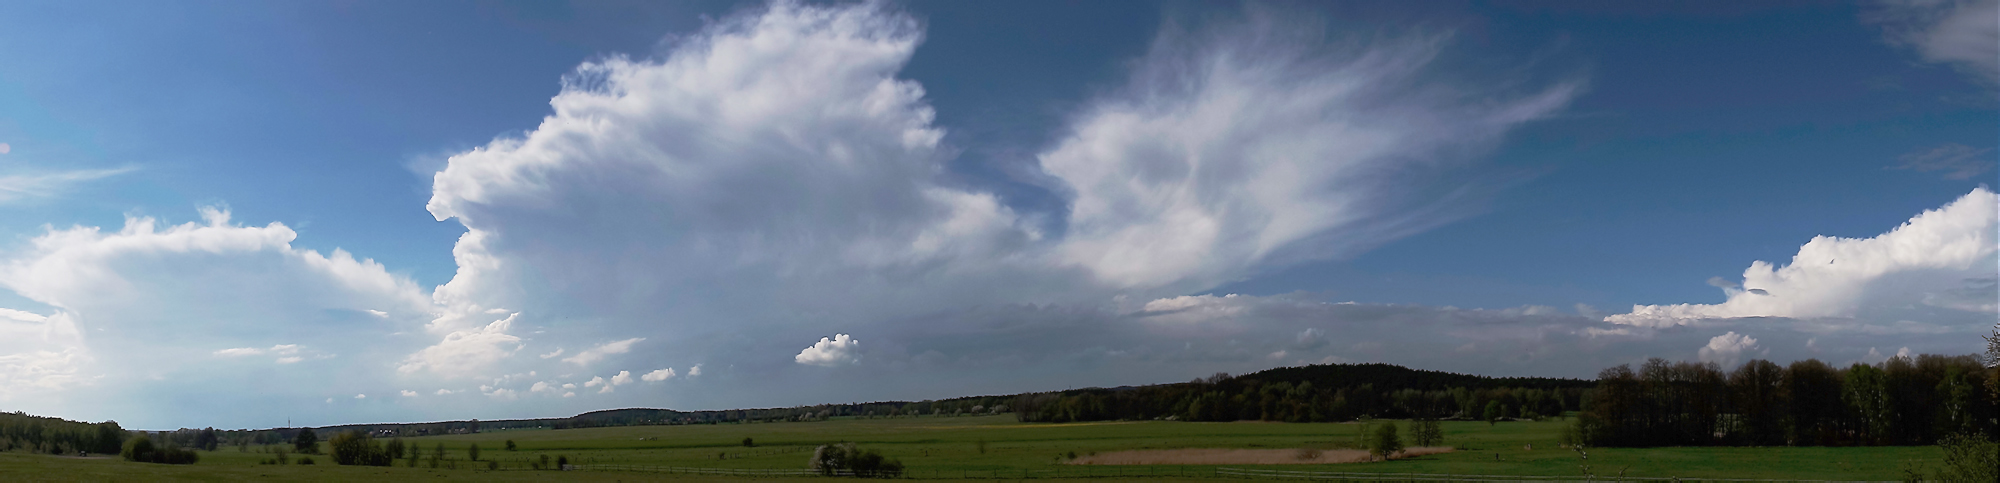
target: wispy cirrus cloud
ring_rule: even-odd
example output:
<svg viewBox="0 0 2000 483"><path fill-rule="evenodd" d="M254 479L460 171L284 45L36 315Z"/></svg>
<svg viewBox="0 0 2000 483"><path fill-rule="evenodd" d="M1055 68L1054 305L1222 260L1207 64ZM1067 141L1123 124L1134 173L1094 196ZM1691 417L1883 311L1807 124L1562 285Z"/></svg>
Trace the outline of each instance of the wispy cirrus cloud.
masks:
<svg viewBox="0 0 2000 483"><path fill-rule="evenodd" d="M65 171L48 173L0 175L0 204L28 199L56 196L76 184L119 175L135 171L137 168L124 168Z"/></svg>
<svg viewBox="0 0 2000 483"><path fill-rule="evenodd" d="M1864 20L1880 26L1891 43L1912 47L1927 61L1948 64L1990 85L2000 85L2000 21L2000 0L1878 0L1864 16Z"/></svg>
<svg viewBox="0 0 2000 483"><path fill-rule="evenodd" d="M1896 164L1889 169L1910 170L1921 172L1943 171L1945 179L1960 180L1968 179L1993 169L1995 165L1994 148L1975 148L1955 143L1948 143L1937 147L1916 151L1899 156Z"/></svg>

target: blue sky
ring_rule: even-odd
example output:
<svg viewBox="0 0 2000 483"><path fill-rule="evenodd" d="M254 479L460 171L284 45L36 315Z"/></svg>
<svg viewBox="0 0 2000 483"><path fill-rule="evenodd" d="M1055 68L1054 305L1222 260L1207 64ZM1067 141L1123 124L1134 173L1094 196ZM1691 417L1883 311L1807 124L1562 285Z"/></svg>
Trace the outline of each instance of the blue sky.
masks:
<svg viewBox="0 0 2000 483"><path fill-rule="evenodd" d="M724 408L936 397L1183 380L1208 373L1320 362L1381 362L1480 374L1588 377L1603 367L1653 356L1733 364L1749 358L1878 361L1899 352L1972 353L1994 319L1996 70L1995 1L1602 6L1592 2L1364 3L913 2L893 3L630 2L8 3L0 9L0 330L0 405L36 413L154 428L557 416L610 407Z"/></svg>

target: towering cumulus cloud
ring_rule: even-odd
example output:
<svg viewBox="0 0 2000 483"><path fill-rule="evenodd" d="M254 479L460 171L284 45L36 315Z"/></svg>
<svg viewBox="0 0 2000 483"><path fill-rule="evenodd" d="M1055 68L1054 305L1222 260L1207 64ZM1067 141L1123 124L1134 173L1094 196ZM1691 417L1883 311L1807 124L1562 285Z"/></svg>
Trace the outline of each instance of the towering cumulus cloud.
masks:
<svg viewBox="0 0 2000 483"><path fill-rule="evenodd" d="M917 82L896 78L923 38L918 21L881 3L822 6L777 2L682 37L655 58L613 57L585 64L567 78L550 115L532 130L453 156L435 179L429 210L440 220L457 220L469 229L454 250L460 272L434 294L444 312L428 328L447 345L515 337L539 354L601 341L648 337L647 350L601 354L614 363L660 367L728 357L741 369L834 364L853 360L841 339L802 353L791 341L896 324L950 325L949 314L991 304L1106 304L1120 294L1139 301L1214 286L1269 264L1342 255L1450 219L1377 188L1385 183L1420 183L1425 173L1463 163L1514 126L1550 113L1570 99L1574 84L1532 88L1501 80L1476 88L1429 81L1422 74L1445 42L1435 35L1339 45L1316 26L1279 21L1267 12L1210 31L1165 33L1135 65L1129 85L1080 109L1058 143L1037 157L1053 187L1072 201L1063 213L1020 213L976 184L945 181L950 148ZM529 364L510 343L475 346L495 364ZM899 330L886 330L868 346L886 355L912 349ZM420 354L403 367L414 370L445 367ZM544 335L528 338L523 331L576 320Z"/></svg>
<svg viewBox="0 0 2000 483"><path fill-rule="evenodd" d="M550 102L555 112L523 137L502 139L454 157L436 177L429 208L440 220L455 219L470 229L455 249L460 272L435 295L451 311L430 329L443 336L482 327L491 312L528 311L528 315L586 314L620 320L647 318L671 325L690 325L730 314L736 324L756 324L797 317L758 312L774 300L794 299L822 309L867 304L873 287L946 280L968 260L998 261L1040 235L1016 226L1014 213L989 194L947 187L938 182L944 150L920 85L893 77L923 38L916 21L876 3L823 8L780 2L757 14L732 17L682 40L660 59L610 58L586 64L565 80L563 92ZM631 324L610 324L601 336L616 336Z"/></svg>
<svg viewBox="0 0 2000 483"><path fill-rule="evenodd" d="M1687 324L1695 320L1744 317L1849 318L1869 311L1923 304L1959 310L1993 312L1996 253L1996 229L2000 229L2000 198L1983 186L1940 208L1919 214L1895 229L1871 238L1859 239L1818 236L1801 247L1790 263L1781 267L1759 260L1744 271L1741 287L1723 287L1727 300L1719 304L1639 305L1629 314L1611 315L1604 320L1618 324L1663 327Z"/></svg>

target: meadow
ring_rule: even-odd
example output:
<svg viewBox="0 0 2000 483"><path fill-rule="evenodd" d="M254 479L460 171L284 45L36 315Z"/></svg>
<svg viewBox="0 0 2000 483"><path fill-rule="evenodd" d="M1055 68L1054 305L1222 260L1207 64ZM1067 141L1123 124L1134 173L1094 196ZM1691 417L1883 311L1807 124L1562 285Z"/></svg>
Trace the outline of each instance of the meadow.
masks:
<svg viewBox="0 0 2000 483"><path fill-rule="evenodd" d="M1197 448L1334 449L1355 447L1360 427L1355 423L1183 422L1141 421L1054 424L1018 422L1010 415L668 426L642 426L556 430L514 430L403 439L429 454L442 444L449 458L434 469L426 460L412 468L404 458L391 467L340 467L321 454L311 466L259 464L275 456L261 447L228 447L202 452L199 464L183 466L130 463L111 458L96 459L0 453L0 480L166 480L211 481L254 479L337 480L472 479L490 481L543 479L556 475L528 469L542 456L568 459L572 464L755 469L804 469L814 446L846 440L903 461L914 478L1062 476L1100 475L1092 480L1212 479L1216 466L1160 465L1137 467L1083 466L1064 464L1071 456L1123 450ZM1282 470L1481 475L1582 476L1585 464L1598 478L1650 477L1843 480L1900 480L1906 468L1934 463L1942 457L1936 447L1731 447L1587 448L1587 459L1577 452L1556 447L1563 421L1445 422L1446 445L1458 448L1455 452L1375 463L1265 466ZM581 471L561 474L562 480L609 481L664 479L748 482L746 477L689 477L625 471ZM481 449L481 462L468 461L468 449L475 444ZM490 471L488 461L497 461L503 471ZM510 439L517 450L503 450Z"/></svg>

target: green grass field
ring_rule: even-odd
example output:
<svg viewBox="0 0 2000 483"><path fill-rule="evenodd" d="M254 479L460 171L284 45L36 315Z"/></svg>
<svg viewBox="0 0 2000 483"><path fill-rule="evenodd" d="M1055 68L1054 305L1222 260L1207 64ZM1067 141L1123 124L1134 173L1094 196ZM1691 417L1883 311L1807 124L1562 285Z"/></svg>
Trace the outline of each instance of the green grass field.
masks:
<svg viewBox="0 0 2000 483"><path fill-rule="evenodd" d="M562 430L520 430L404 439L428 453L442 443L457 469L406 466L408 460L398 460L396 467L338 467L327 456L314 456L316 466L266 466L257 463L274 455L230 447L203 453L200 464L188 466L142 464L111 460L0 453L0 480L236 480L255 479L346 480L474 479L485 481L544 479L558 474L522 470L539 455L568 457L573 463L718 468L803 469L815 445L847 440L905 462L914 477L1003 476L1060 469L1071 474L1094 470L1098 474L1211 474L1214 466L1086 467L1059 464L1065 455L1133 449L1352 447L1358 429L1354 424L1134 422L1023 424L1008 416L843 420L811 422L629 427ZM1856 480L1899 480L1907 466L1934 464L1942 455L1932 447L1811 448L1591 448L1587 462L1597 476L1661 477ZM1580 476L1584 462L1575 452L1556 448L1558 430L1565 422L1445 422L1446 444L1464 449L1458 452L1377 463L1266 466L1283 470L1487 475ZM616 481L670 478L643 472L587 472L560 473L561 479ZM499 461L505 471L487 471L487 463L465 461L471 444L480 445L482 460ZM741 477L711 477L702 480L748 481ZM518 451L503 451L506 440L516 441ZM754 438L754 448L741 445L744 437ZM1118 479L1158 481L1157 477L1135 477Z"/></svg>

